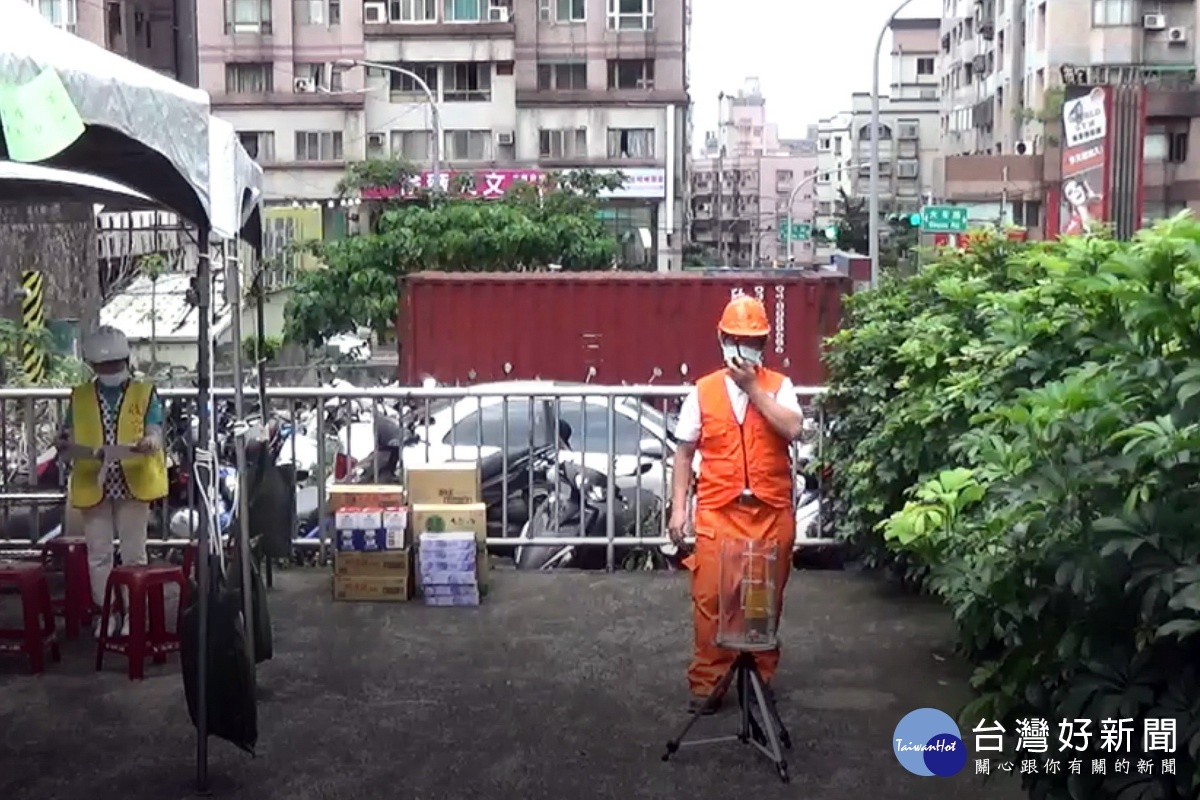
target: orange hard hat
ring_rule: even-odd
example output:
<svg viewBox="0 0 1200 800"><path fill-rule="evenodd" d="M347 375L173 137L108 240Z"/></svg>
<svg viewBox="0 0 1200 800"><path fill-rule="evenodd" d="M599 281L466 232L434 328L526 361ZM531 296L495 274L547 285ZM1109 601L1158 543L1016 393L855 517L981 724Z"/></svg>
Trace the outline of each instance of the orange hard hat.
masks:
<svg viewBox="0 0 1200 800"><path fill-rule="evenodd" d="M718 326L719 331L732 336L759 337L769 335L770 327L764 305L760 300L748 295L741 295L732 299L725 307Z"/></svg>

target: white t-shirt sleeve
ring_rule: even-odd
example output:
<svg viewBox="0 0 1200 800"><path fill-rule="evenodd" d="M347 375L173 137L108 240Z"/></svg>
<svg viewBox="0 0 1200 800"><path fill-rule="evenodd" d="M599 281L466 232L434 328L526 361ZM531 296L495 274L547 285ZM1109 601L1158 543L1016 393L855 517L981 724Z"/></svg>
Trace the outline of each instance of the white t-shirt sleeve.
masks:
<svg viewBox="0 0 1200 800"><path fill-rule="evenodd" d="M695 443L699 441L701 430L701 417L697 389L693 388L684 399L677 420L674 433L677 440L681 442Z"/></svg>
<svg viewBox="0 0 1200 800"><path fill-rule="evenodd" d="M778 403L786 409L802 415L803 413L792 381L788 378L784 376L779 390L775 398Z"/></svg>

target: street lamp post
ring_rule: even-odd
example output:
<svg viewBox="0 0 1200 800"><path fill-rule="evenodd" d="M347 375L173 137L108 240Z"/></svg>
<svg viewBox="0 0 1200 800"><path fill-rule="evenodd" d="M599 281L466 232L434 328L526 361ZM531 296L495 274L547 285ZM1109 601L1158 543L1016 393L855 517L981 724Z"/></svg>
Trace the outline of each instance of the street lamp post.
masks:
<svg viewBox="0 0 1200 800"><path fill-rule="evenodd" d="M874 53L872 72L870 139L869 218L869 252L871 264L871 288L877 287L879 278L880 232L879 205L879 137L880 115L880 94L879 75L881 51L884 38L899 14L910 5L913 0L904 0L891 14L879 33Z"/></svg>
<svg viewBox="0 0 1200 800"><path fill-rule="evenodd" d="M793 224L793 206L796 198L802 188L815 181L821 176L839 172L844 169L855 170L862 166L861 162L854 162L847 165L843 165L822 171L818 170L811 175L804 178L792 189L788 199L786 254L790 262L793 257L793 252L791 232Z"/></svg>
<svg viewBox="0 0 1200 800"><path fill-rule="evenodd" d="M433 143L432 164L433 180L435 191L442 191L441 179L442 143L443 132L441 126L440 113L436 97L430 87L420 76L409 70L398 66L370 61L347 59L339 59L336 64L342 67L352 67L359 66L402 75L409 78L423 91L431 111L431 119L433 130Z"/></svg>

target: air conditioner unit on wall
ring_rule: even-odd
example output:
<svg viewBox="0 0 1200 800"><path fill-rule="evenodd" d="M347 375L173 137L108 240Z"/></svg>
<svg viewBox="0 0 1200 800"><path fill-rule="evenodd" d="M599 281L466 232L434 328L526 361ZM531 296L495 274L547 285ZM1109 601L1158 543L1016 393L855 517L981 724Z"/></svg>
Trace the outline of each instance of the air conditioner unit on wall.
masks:
<svg viewBox="0 0 1200 800"><path fill-rule="evenodd" d="M488 22L508 23L510 11L507 7L501 7L493 6L488 9Z"/></svg>
<svg viewBox="0 0 1200 800"><path fill-rule="evenodd" d="M1014 151L1016 155L1021 156L1035 155L1035 143L1031 141L1017 141L1014 146Z"/></svg>
<svg viewBox="0 0 1200 800"><path fill-rule="evenodd" d="M1166 29L1166 18L1165 14L1159 13L1145 13L1143 16L1143 26L1144 30L1155 31L1160 31Z"/></svg>
<svg viewBox="0 0 1200 800"><path fill-rule="evenodd" d="M316 85L314 80L310 78L296 78L294 82L294 93L312 93L316 91Z"/></svg>
<svg viewBox="0 0 1200 800"><path fill-rule="evenodd" d="M388 22L387 4L383 2L366 2L364 5L364 23L369 24L384 24Z"/></svg>
<svg viewBox="0 0 1200 800"><path fill-rule="evenodd" d="M1187 29L1183 27L1171 27L1168 31L1167 39L1170 44L1185 44L1188 40Z"/></svg>
<svg viewBox="0 0 1200 800"><path fill-rule="evenodd" d="M498 132L496 135L497 144L501 146L510 146L514 144L515 136L513 132L508 131L506 132Z"/></svg>
<svg viewBox="0 0 1200 800"><path fill-rule="evenodd" d="M367 137L367 143L370 148L380 148L385 146L386 140L385 134L377 132L373 133L369 133Z"/></svg>

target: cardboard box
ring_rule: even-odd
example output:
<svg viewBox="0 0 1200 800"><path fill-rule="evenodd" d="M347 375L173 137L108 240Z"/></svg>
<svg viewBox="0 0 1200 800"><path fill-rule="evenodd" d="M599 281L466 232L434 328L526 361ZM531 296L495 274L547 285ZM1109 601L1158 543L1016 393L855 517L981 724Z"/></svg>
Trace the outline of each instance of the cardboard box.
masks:
<svg viewBox="0 0 1200 800"><path fill-rule="evenodd" d="M344 506L335 512L335 530L374 530L383 529L383 510L379 508L365 508Z"/></svg>
<svg viewBox="0 0 1200 800"><path fill-rule="evenodd" d="M390 578L411 577L411 556L408 550L379 552L338 552L335 557L335 575L350 577L386 577Z"/></svg>
<svg viewBox="0 0 1200 800"><path fill-rule="evenodd" d="M360 508L389 509L402 508L407 505L405 489L398 485L378 485L334 484L328 488L328 505L330 510L335 513L343 508Z"/></svg>
<svg viewBox="0 0 1200 800"><path fill-rule="evenodd" d="M391 551L404 550L408 544L407 532L403 530L391 530L380 528L372 530L339 530L335 532L335 546L338 551L365 552Z"/></svg>
<svg viewBox="0 0 1200 800"><path fill-rule="evenodd" d="M423 593L425 605L430 606L454 607L480 606L480 593L477 587L466 585L431 585L426 587Z"/></svg>
<svg viewBox="0 0 1200 800"><path fill-rule="evenodd" d="M412 504L478 504L482 499L479 468L476 462L449 462L435 465L413 465L406 469L405 484L408 497Z"/></svg>
<svg viewBox="0 0 1200 800"><path fill-rule="evenodd" d="M392 577L374 577L340 576L335 575L333 579L333 597L335 601L360 602L399 602L411 599L412 591L412 584L408 576Z"/></svg>
<svg viewBox="0 0 1200 800"><path fill-rule="evenodd" d="M415 504L408 509L413 531L413 542L419 542L422 533L470 532L476 537L476 564L477 580L482 592L486 595L490 577L490 560L486 549L487 527L487 506L481 502L467 505Z"/></svg>
<svg viewBox="0 0 1200 800"><path fill-rule="evenodd" d="M445 504L414 504L410 509L410 516L415 540L419 540L422 534L427 533L435 534L469 532L474 535L477 543L486 543L487 531L487 506L481 502L461 505Z"/></svg>

